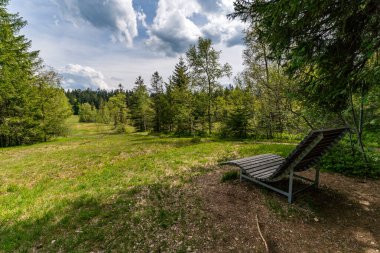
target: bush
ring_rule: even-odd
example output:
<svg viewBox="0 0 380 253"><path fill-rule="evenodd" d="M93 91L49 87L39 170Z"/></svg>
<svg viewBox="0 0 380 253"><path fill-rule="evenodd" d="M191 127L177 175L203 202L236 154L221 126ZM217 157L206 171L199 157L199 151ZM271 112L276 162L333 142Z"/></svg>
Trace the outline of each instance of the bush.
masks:
<svg viewBox="0 0 380 253"><path fill-rule="evenodd" d="M222 175L221 182L231 181L232 180L238 179L239 175L239 171L235 170L226 172Z"/></svg>
<svg viewBox="0 0 380 253"><path fill-rule="evenodd" d="M87 103L85 103L79 106L79 122L88 122L86 123L96 122L97 111L96 110L94 107Z"/></svg>
<svg viewBox="0 0 380 253"><path fill-rule="evenodd" d="M194 144L199 143L200 143L202 139L200 138L202 137L196 136L191 139L191 143L196 143Z"/></svg>
<svg viewBox="0 0 380 253"><path fill-rule="evenodd" d="M355 148L353 152L349 143L347 142L342 142L337 145L328 153L322 158L319 164L321 169L327 171L337 172L345 175L363 177L376 178L380 177L380 154L375 152L371 152L369 151L366 153L369 161L368 164L365 163L362 155L359 150Z"/></svg>
<svg viewBox="0 0 380 253"><path fill-rule="evenodd" d="M225 126L220 129L220 136L223 138L236 138L243 139L248 137L250 130L251 126L250 125L250 121L251 115L243 108L236 108L235 110L228 115L225 119L224 125Z"/></svg>
<svg viewBox="0 0 380 253"><path fill-rule="evenodd" d="M136 132L136 129L132 126L128 125L118 124L115 128L115 132L118 133L132 133Z"/></svg>

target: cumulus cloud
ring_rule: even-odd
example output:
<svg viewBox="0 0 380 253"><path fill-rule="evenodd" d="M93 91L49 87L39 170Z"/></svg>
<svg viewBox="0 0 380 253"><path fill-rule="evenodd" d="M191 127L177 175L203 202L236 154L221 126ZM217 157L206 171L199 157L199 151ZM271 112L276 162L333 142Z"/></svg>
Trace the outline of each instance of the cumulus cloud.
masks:
<svg viewBox="0 0 380 253"><path fill-rule="evenodd" d="M159 0L156 15L151 26L147 28L149 37L145 44L155 51L161 51L168 55L174 55L178 53L182 53L187 48L189 44L195 42L198 37L202 35L200 29L189 19L194 13L199 12L201 8L198 2L190 0L180 0L176 1L164 0Z"/></svg>
<svg viewBox="0 0 380 253"><path fill-rule="evenodd" d="M55 0L58 5L60 6L63 11L65 19L66 19L78 26L83 22L86 22L100 29L109 29L112 33L112 40L115 42L121 42L128 46L133 46L133 39L138 35L137 22L137 15L132 4L132 0Z"/></svg>
<svg viewBox="0 0 380 253"><path fill-rule="evenodd" d="M211 39L216 43L223 43L230 47L242 43L242 35L243 25L240 21L227 19L226 15L233 11L233 2L229 0L180 0L176 1L164 0L159 0L155 18L150 26L146 25L149 37L146 41L146 45L154 51L163 52L167 55L172 56L186 51L189 45L195 43L198 37L202 36ZM196 22L200 17L205 18L207 22Z"/></svg>
<svg viewBox="0 0 380 253"><path fill-rule="evenodd" d="M92 68L87 66L83 66L76 64L68 64L64 69L60 71L61 76L63 77L62 86L65 89L88 89L86 88L93 89L111 89L105 81L104 75L100 72Z"/></svg>

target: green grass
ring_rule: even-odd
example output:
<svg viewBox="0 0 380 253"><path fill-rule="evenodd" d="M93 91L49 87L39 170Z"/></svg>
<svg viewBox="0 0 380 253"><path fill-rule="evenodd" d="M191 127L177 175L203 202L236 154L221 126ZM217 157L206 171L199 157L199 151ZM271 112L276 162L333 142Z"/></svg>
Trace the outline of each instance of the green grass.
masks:
<svg viewBox="0 0 380 253"><path fill-rule="evenodd" d="M125 134L115 134L109 126L93 123L77 123L78 118L72 117L69 122L71 130L68 136L50 142L27 146L0 149L0 251L30 251L37 249L44 251L69 251L84 252L104 250L127 251L158 251L170 249L176 251L182 251L197 244L197 240L202 240L202 235L187 237L193 233L187 224L191 223L193 228L202 226L202 214L199 201L195 196L187 193L184 187L195 176L211 171L218 162L231 158L264 153L288 154L292 149L293 145L256 144L249 142L210 141L203 139L198 143L189 138L166 138L151 136L143 133ZM186 242L177 245L178 240Z"/></svg>

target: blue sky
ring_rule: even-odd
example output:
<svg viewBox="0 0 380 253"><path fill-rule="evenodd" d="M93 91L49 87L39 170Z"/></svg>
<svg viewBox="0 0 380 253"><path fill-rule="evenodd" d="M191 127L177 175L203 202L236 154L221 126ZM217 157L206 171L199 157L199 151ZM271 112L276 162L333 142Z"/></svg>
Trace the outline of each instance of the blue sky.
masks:
<svg viewBox="0 0 380 253"><path fill-rule="evenodd" d="M52 67L62 75L63 79L62 86L67 89L72 88L113 89L121 82L125 88L131 89L138 75L142 76L149 85L151 74L157 70L166 80L172 72L179 57L184 55L190 44L194 44L199 36L210 38L214 41L215 49L222 50L221 59L222 63L229 62L232 66L234 75L242 70L242 32L244 25L238 20L227 20L226 15L234 10L231 0L57 0L11 0L8 8L11 13L19 13L29 23L22 31L32 42L32 48L40 51L40 55L47 65ZM226 84L233 80L223 79L221 83Z"/></svg>

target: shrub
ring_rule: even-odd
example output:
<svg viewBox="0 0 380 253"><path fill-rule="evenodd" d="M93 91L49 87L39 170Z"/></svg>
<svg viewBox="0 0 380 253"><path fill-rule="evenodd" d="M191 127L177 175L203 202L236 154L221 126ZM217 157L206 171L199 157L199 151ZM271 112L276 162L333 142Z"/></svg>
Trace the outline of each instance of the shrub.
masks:
<svg viewBox="0 0 380 253"><path fill-rule="evenodd" d="M361 152L355 148L353 150L348 142L342 142L337 145L328 153L322 158L319 164L322 170L336 172L351 176L367 177L372 178L376 178L380 177L380 154L373 152L369 151L366 153L369 161L368 164L364 162Z"/></svg>
<svg viewBox="0 0 380 253"><path fill-rule="evenodd" d="M191 143L196 143L194 144L199 143L200 143L202 139L200 138L202 137L196 136L191 139Z"/></svg>
<svg viewBox="0 0 380 253"><path fill-rule="evenodd" d="M236 170L232 170L234 171L230 171L226 172L222 175L221 182L224 182L233 180L238 179L239 175L239 172Z"/></svg>
<svg viewBox="0 0 380 253"><path fill-rule="evenodd" d="M85 103L79 106L79 122L96 122L97 111L96 110L94 107L87 103Z"/></svg>

